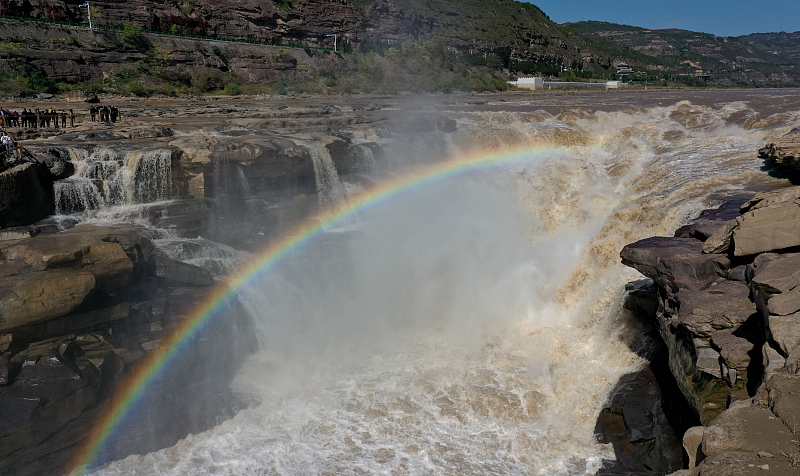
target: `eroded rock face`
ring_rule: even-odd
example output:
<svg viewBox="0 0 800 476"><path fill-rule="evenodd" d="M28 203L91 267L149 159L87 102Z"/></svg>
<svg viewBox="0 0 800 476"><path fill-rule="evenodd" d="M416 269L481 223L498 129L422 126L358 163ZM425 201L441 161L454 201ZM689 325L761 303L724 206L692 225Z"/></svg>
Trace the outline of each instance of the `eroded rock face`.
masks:
<svg viewBox="0 0 800 476"><path fill-rule="evenodd" d="M107 226L79 225L65 232L40 234L36 237L0 242L0 445L0 473L20 475L57 474L93 428L113 392L147 356L158 349L162 340L174 331L199 302L205 300L215 284L208 271L170 258L154 246L147 231L131 225ZM201 431L234 411L241 405L227 388L240 363L255 347L249 320L237 303L231 303L223 312L226 318L215 320L168 369L168 374L141 407L143 412L126 430L124 440L114 442L102 458L115 459L136 452L146 452L171 445L188 433Z"/></svg>
<svg viewBox="0 0 800 476"><path fill-rule="evenodd" d="M613 445L620 469L629 472L646 472L667 473L679 469L682 464L682 456L679 442L662 408L661 392L655 376L648 367L638 372L626 375L619 382L599 416L595 432L599 442Z"/></svg>
<svg viewBox="0 0 800 476"><path fill-rule="evenodd" d="M793 174L800 174L800 128L796 128L773 142L767 145L759 151L759 155L769 165Z"/></svg>
<svg viewBox="0 0 800 476"><path fill-rule="evenodd" d="M635 268L654 281L658 288L658 306L655 314L661 338L667 346L669 367L684 396L704 422L709 421L722 411L732 394L740 393L747 384L747 372L737 372L735 368L747 368L749 359L743 359L737 354L737 362L733 371L725 367L719 345L715 346L711 339L715 336L721 341L721 332L735 333L757 310L748 297L749 289L745 283L724 279L730 267L730 259L723 255L704 254L702 241L692 238L674 238L658 237L648 239L626 246L621 253L623 263Z"/></svg>
<svg viewBox="0 0 800 476"><path fill-rule="evenodd" d="M728 214L719 222L702 219L681 229L677 234L683 238L654 238L630 245L622 253L623 262L650 277L658 288L658 305L653 313L669 352L670 369L682 393L698 412L705 427L691 428L684 441L691 460L700 466L678 474L701 475L797 474L800 451L796 444L800 427L800 392L797 379L800 368L800 254L791 252L800 244L797 226L800 222L800 187L759 194L741 206L741 216L733 217Z"/></svg>

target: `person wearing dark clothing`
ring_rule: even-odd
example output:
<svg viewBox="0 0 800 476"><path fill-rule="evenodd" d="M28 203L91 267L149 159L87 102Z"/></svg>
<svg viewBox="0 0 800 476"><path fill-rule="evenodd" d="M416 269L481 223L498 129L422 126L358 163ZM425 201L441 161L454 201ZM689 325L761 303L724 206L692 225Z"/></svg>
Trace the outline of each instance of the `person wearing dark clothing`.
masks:
<svg viewBox="0 0 800 476"><path fill-rule="evenodd" d="M67 125L67 113L63 111L60 113L61 119L61 125L63 129L66 129Z"/></svg>
<svg viewBox="0 0 800 476"><path fill-rule="evenodd" d="M70 127L73 128L75 127L75 115L73 109L70 109L69 111L70 123Z"/></svg>
<svg viewBox="0 0 800 476"><path fill-rule="evenodd" d="M90 109L91 122L96 122L97 118L97 109L95 106L91 106Z"/></svg>
<svg viewBox="0 0 800 476"><path fill-rule="evenodd" d="M116 107L111 107L110 110L110 116L111 122L116 123L118 119L119 111Z"/></svg>

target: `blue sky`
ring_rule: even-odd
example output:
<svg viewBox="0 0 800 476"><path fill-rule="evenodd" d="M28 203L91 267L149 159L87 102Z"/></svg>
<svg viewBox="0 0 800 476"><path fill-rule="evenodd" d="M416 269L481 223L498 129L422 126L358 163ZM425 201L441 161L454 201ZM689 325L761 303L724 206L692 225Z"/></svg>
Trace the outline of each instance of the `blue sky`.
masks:
<svg viewBox="0 0 800 476"><path fill-rule="evenodd" d="M531 0L554 20L560 22L587 20L602 20L653 28L670 28L674 27L723 35L738 35L756 32L789 31L800 31L800 0L605 0Z"/></svg>

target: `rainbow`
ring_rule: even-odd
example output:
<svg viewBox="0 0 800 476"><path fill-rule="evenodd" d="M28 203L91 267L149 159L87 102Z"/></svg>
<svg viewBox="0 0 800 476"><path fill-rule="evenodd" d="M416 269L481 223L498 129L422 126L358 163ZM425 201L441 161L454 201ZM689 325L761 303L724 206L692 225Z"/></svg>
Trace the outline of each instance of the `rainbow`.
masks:
<svg viewBox="0 0 800 476"><path fill-rule="evenodd" d="M90 470L111 438L147 390L150 383L157 379L169 365L187 346L235 297L241 288L269 271L287 255L338 223L356 213L383 203L401 194L445 179L480 170L537 160L559 150L559 146L535 144L518 147L473 153L461 158L439 162L433 165L417 168L409 173L388 180L354 197L349 197L346 204L318 215L295 228L278 240L273 242L258 254L256 258L223 283L219 284L182 322L161 344L117 389L109 405L69 464L67 474L74 475L84 475Z"/></svg>

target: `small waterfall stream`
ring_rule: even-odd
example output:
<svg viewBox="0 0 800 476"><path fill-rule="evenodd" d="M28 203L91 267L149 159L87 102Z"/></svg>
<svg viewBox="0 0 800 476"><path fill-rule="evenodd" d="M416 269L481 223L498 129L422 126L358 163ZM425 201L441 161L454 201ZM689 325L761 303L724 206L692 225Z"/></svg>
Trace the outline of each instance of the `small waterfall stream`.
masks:
<svg viewBox="0 0 800 476"><path fill-rule="evenodd" d="M311 142L308 146L314 166L315 180L320 203L323 208L334 207L342 201L345 197L345 188L341 181L337 170L326 144L321 142Z"/></svg>
<svg viewBox="0 0 800 476"><path fill-rule="evenodd" d="M74 176L55 184L55 207L57 216L95 211L107 207L140 204L172 198L173 185L172 152L166 149L159 149L144 151L118 151L106 148L99 148L91 152L80 149L69 149L71 158L76 168Z"/></svg>

